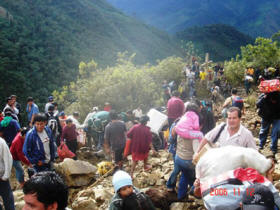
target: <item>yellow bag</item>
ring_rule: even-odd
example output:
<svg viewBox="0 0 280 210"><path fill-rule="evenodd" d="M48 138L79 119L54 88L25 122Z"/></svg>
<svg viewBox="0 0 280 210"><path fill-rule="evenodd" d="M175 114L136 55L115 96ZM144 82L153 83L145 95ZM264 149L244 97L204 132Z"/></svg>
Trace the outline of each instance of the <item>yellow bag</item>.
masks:
<svg viewBox="0 0 280 210"><path fill-rule="evenodd" d="M110 170L114 167L113 166L112 162L104 161L101 162L97 164L98 168L98 174L101 176L105 174Z"/></svg>

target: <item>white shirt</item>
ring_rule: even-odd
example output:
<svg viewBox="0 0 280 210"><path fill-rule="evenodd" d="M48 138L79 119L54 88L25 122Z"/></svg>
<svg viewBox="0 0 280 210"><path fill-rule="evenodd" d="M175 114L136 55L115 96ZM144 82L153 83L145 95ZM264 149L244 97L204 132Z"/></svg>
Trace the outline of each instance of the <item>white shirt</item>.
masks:
<svg viewBox="0 0 280 210"><path fill-rule="evenodd" d="M136 118L140 118L144 115L143 114L141 109L137 109L133 110L133 113Z"/></svg>
<svg viewBox="0 0 280 210"><path fill-rule="evenodd" d="M4 180L4 181L8 180L11 174L12 165L13 161L13 159L8 146L3 138L0 137L0 179Z"/></svg>
<svg viewBox="0 0 280 210"><path fill-rule="evenodd" d="M45 130L42 131L44 132L38 132L38 136L39 136L43 144L45 153L45 161L47 164L50 160L50 140Z"/></svg>
<svg viewBox="0 0 280 210"><path fill-rule="evenodd" d="M232 145L234 146L249 147L255 149L257 149L255 140L251 132L246 128L242 125L240 123L240 127L238 131L233 135L231 137L228 131L228 127L227 124L221 133L219 138L217 142L222 146ZM205 137L209 142L213 142L213 141L217 135L222 125L223 124L220 124L206 134Z"/></svg>

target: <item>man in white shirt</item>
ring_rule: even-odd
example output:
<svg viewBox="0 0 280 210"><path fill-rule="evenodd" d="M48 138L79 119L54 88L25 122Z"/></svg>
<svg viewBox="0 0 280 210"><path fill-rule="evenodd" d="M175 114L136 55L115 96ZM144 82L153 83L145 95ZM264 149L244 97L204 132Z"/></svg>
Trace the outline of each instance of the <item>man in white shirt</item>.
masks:
<svg viewBox="0 0 280 210"><path fill-rule="evenodd" d="M13 160L8 146L7 145L5 141L1 136L0 138L0 196L2 197L5 209L8 210L13 210L15 209L14 204L14 199L12 191L10 186L9 179L11 172ZM2 209L1 204L0 205L0 209Z"/></svg>
<svg viewBox="0 0 280 210"><path fill-rule="evenodd" d="M219 143L220 147L228 145L232 145L236 146L247 147L255 149L257 149L255 140L251 132L241 124L241 112L239 108L235 107L230 107L227 112L227 122L220 134L219 138L217 139L217 143ZM209 142L209 143L213 143L214 140L223 126L224 125L220 124L210 131L205 135L205 138L203 138L195 155L196 156L200 151L203 147L203 146Z"/></svg>

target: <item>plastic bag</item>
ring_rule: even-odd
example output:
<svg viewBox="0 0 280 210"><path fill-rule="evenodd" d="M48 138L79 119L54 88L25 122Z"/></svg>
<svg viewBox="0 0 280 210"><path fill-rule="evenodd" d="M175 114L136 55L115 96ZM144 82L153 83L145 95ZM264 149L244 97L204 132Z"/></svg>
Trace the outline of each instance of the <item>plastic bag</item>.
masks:
<svg viewBox="0 0 280 210"><path fill-rule="evenodd" d="M259 90L263 93L268 93L276 91L280 91L280 81L278 79L275 79L271 80L267 80L261 81L260 85L259 86Z"/></svg>
<svg viewBox="0 0 280 210"><path fill-rule="evenodd" d="M60 146L57 148L57 152L60 159L61 160L63 161L65 158L71 158L75 157L75 154L69 150L69 149L65 143L66 142L61 142Z"/></svg>

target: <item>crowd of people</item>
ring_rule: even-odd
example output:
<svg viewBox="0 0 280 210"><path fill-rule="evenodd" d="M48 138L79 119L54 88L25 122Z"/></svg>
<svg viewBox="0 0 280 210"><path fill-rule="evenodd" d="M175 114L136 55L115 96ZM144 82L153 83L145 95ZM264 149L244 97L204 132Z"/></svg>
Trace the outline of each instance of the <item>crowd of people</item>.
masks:
<svg viewBox="0 0 280 210"><path fill-rule="evenodd" d="M163 81L164 97L166 101L167 129L168 137L163 147L172 154L174 167L166 184L167 191L171 193L177 192L178 201L184 201L188 199L188 194L203 198L204 204L207 209L240 209L240 202L243 209L259 209L259 204L268 209L280 207L280 199L278 191L272 184L272 175L276 159L264 157L259 151L263 149L267 139L270 126L272 125L271 140L271 150L274 156L277 152L278 135L280 128L280 93L276 91L261 94L257 102L258 114L262 118L259 136L260 141L259 149L251 132L241 122L241 118L245 113L243 100L235 88L230 88L231 94L223 92L226 97L221 114L225 118L225 122L217 126L212 109L212 103L216 103L216 98L212 97L212 101L196 99L196 84L199 83L213 92L225 91L222 80L223 70L219 65L215 66L213 74L208 72L204 68L200 68L198 62L194 60L191 67L187 66L185 72L186 79L177 87L174 82ZM113 176L113 183L115 194L109 206L109 210L134 209L156 209L149 197L133 186L133 175L138 162L143 161L144 171L152 170L152 166L148 164L149 152L156 153L156 149L153 145L153 134L147 124L150 118L142 112L142 104L134 110L118 113L106 102L103 111L94 106L81 125L79 121L79 113L75 112L70 116L66 116L64 112L59 112L53 97L49 97L45 107L44 112L40 112L32 97L27 98L26 112L28 121L24 127L21 105L16 101L16 96L12 95L7 100L0 121L0 195L3 199L3 203L6 210L14 210L14 200L9 181L12 166L15 168L17 180L24 193L25 205L23 209L64 209L67 205L68 190L62 179L53 171L53 164L58 157L57 149L63 141L73 154L73 159L77 160L77 151L79 143L97 152L103 150L116 166L116 171ZM132 161L129 173L125 172L123 167L125 147L129 147L132 157ZM22 164L28 166L29 179L25 179ZM252 73L251 70L246 72L247 80ZM86 140L80 139L84 131L86 135ZM236 197L220 196L231 193ZM245 93L250 94L250 86ZM176 180L180 174L178 185ZM238 185L238 189L233 185Z"/></svg>

